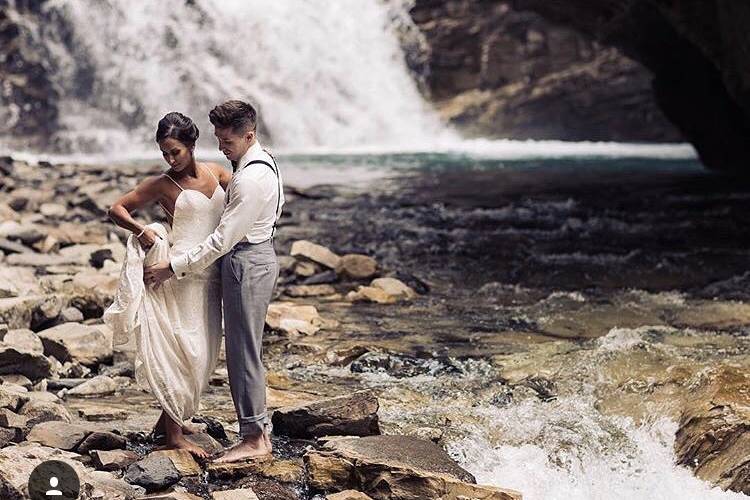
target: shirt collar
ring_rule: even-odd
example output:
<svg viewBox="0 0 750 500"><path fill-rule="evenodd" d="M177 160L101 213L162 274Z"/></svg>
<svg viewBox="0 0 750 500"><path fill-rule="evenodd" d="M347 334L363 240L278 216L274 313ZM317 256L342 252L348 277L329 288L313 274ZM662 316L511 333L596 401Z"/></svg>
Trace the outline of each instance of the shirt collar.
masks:
<svg viewBox="0 0 750 500"><path fill-rule="evenodd" d="M263 151L262 145L256 138L256 141L246 152L237 163L237 169L235 173L239 173L246 165L251 159L260 155Z"/></svg>

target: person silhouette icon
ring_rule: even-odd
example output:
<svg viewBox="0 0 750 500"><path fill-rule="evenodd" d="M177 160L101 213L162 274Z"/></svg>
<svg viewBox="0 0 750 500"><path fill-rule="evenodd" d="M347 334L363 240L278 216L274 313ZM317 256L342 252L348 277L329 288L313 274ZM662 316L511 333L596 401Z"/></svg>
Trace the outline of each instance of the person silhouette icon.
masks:
<svg viewBox="0 0 750 500"><path fill-rule="evenodd" d="M49 480L50 485L52 489L48 490L45 494L47 496L62 496L62 492L61 491L56 489L58 485L59 482L57 477L56 476L52 476Z"/></svg>

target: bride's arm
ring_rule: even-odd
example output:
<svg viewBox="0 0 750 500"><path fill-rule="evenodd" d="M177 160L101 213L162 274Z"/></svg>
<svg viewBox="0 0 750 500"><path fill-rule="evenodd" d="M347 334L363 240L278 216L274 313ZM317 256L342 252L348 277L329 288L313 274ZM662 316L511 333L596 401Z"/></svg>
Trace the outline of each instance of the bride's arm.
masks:
<svg viewBox="0 0 750 500"><path fill-rule="evenodd" d="M222 188L226 191L232 177L232 173L228 170L219 164L215 163L209 163L208 165L211 170L217 178Z"/></svg>
<svg viewBox="0 0 750 500"><path fill-rule="evenodd" d="M131 191L127 193L117 200L108 210L108 215L113 222L119 226L132 232L137 236L140 243L144 249L150 248L159 237L154 232L138 222L131 215L132 212L159 200L161 193L161 179L158 177L150 177L143 181Z"/></svg>

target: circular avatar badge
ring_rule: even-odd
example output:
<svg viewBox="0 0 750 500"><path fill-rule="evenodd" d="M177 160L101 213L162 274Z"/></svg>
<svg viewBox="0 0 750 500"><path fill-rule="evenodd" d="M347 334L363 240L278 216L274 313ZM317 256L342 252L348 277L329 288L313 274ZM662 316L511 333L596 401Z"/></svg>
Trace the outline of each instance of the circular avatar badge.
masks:
<svg viewBox="0 0 750 500"><path fill-rule="evenodd" d="M64 462L56 460L51 460L40 463L32 472L29 479L28 489L31 500L74 500L78 498L80 490L80 481L76 472L71 466Z"/></svg>

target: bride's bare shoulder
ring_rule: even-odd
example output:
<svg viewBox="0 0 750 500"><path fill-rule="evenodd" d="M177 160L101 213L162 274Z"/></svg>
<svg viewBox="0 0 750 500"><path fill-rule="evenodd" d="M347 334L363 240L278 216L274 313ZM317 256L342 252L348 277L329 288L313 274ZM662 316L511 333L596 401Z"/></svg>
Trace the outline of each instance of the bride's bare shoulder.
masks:
<svg viewBox="0 0 750 500"><path fill-rule="evenodd" d="M211 162L205 162L206 167L210 169L213 174L218 178L223 187L225 187L231 179L231 172L226 168L219 163Z"/></svg>

